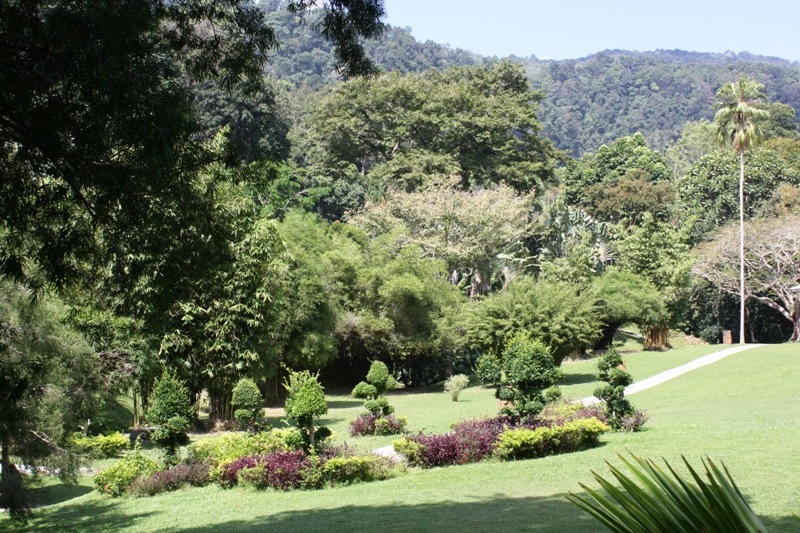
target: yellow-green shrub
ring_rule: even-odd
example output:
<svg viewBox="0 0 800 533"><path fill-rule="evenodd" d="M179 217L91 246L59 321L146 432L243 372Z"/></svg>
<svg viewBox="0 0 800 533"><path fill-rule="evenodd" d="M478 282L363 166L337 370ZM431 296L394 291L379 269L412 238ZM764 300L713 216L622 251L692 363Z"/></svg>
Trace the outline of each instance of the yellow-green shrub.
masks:
<svg viewBox="0 0 800 533"><path fill-rule="evenodd" d="M108 495L114 497L120 496L128 490L136 480L142 477L146 477L158 471L157 464L137 451L132 455L124 458L114 465L94 476L94 480L95 488L100 492Z"/></svg>
<svg viewBox="0 0 800 533"><path fill-rule="evenodd" d="M396 475L402 470L402 466L395 464L390 458L375 456L358 456L356 457L337 457L327 460L323 467L323 476L326 482L333 484L349 484L362 481L366 482L387 479Z"/></svg>
<svg viewBox="0 0 800 533"><path fill-rule="evenodd" d="M67 447L76 453L88 455L91 459L100 459L116 457L120 452L129 447L129 440L121 433L118 432L107 435L89 436L80 436L68 438Z"/></svg>
<svg viewBox="0 0 800 533"><path fill-rule="evenodd" d="M194 442L187 449L189 461L203 461L215 466L225 462L229 462L244 456L261 455L279 451L290 451L302 447L303 440L299 430L294 428L274 429L270 431L252 434L240 433L231 433Z"/></svg>
<svg viewBox="0 0 800 533"><path fill-rule="evenodd" d="M524 459L577 451L591 447L596 445L601 434L611 429L595 418L589 418L570 421L561 426L540 427L533 430L525 428L510 429L502 433L497 440L497 454L504 459Z"/></svg>

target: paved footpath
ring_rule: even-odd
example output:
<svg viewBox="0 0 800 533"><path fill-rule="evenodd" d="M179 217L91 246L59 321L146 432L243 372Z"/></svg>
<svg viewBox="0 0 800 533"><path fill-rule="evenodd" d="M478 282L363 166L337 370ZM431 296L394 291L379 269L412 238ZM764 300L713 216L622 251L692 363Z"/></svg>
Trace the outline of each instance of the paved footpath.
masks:
<svg viewBox="0 0 800 533"><path fill-rule="evenodd" d="M648 389L696 369L705 366L712 364L728 356L753 348L764 346L760 344L748 344L728 348L702 357L683 365L655 375L626 387L625 392L625 396L644 390ZM585 405L591 405L600 402L598 398L591 396L580 401Z"/></svg>

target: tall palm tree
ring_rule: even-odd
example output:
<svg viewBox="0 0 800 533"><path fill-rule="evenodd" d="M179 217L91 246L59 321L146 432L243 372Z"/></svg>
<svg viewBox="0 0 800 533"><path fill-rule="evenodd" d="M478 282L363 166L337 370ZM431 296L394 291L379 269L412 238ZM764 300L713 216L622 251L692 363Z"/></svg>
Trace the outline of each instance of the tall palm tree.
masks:
<svg viewBox="0 0 800 533"><path fill-rule="evenodd" d="M764 85L745 76L741 76L738 82L727 83L717 91L715 106L716 111L715 120L717 142L722 146L730 146L739 153L740 161L739 204L740 233L740 343L745 345L745 291L744 258L744 152L761 140L761 132L758 126L758 122L769 118L769 112L758 106L767 102L764 92Z"/></svg>

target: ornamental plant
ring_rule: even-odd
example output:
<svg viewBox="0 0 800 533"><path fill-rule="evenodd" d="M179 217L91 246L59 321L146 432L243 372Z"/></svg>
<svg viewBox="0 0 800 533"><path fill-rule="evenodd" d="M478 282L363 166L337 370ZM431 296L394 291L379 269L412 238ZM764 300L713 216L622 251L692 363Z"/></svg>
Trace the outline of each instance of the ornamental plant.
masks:
<svg viewBox="0 0 800 533"><path fill-rule="evenodd" d="M308 446L315 446L315 433L319 433L320 438L331 434L329 428L322 427L315 429L313 420L327 413L328 409L323 387L318 380L318 374L312 374L308 371L294 372L285 367L288 372L287 380L283 384L289 394L285 403L285 412L288 420L299 428Z"/></svg>
<svg viewBox="0 0 800 533"><path fill-rule="evenodd" d="M605 492L601 493L581 483L589 497L584 497L571 493L567 498L614 532L668 532L672 533L713 532L763 533L767 530L748 503L723 463L719 467L710 459L703 460L704 472L697 472L683 456L683 461L692 478L683 478L665 461L666 469L662 469L652 460L631 454L632 460L619 456L629 472L608 464L616 482L610 482L594 472L594 478Z"/></svg>
<svg viewBox="0 0 800 533"><path fill-rule="evenodd" d="M393 418L394 409L384 396L386 392L395 388L397 383L385 363L373 360L365 380L356 385L352 392L353 397L366 400L365 405L367 412L350 421L352 436L367 435L384 435L401 433L408 421L403 417Z"/></svg>
<svg viewBox="0 0 800 533"><path fill-rule="evenodd" d="M457 401L460 394L463 390L469 386L469 377L463 374L458 374L449 377L445 382L444 387L444 391L450 394L452 401Z"/></svg>
<svg viewBox="0 0 800 533"><path fill-rule="evenodd" d="M133 455L125 457L115 464L107 469L94 476L95 490L112 497L117 497L121 496L129 490L138 479L150 476L158 471L158 465L153 461L142 454L137 447Z"/></svg>
<svg viewBox="0 0 800 533"><path fill-rule="evenodd" d="M177 378L176 374L165 369L161 377L157 380L149 397L149 407L147 413L147 421L157 428L151 434L151 440L164 449L164 456L166 464L176 464L177 448L189 443L188 431L190 423L195 418L195 412L190 400L189 393L185 383Z"/></svg>
<svg viewBox="0 0 800 533"><path fill-rule="evenodd" d="M353 397L360 399L371 400L385 395L387 391L394 389L397 385L396 381L391 375L386 364L380 361L373 361L367 374L366 378L366 382L362 381L353 389L352 393Z"/></svg>
<svg viewBox="0 0 800 533"><path fill-rule="evenodd" d="M238 422L245 428L253 434L256 430L257 426L260 427L263 420L263 414L262 407L264 403L264 399L256 383L252 379L246 378L242 378L237 384L232 391L231 404L235 409L234 415Z"/></svg>
<svg viewBox="0 0 800 533"><path fill-rule="evenodd" d="M500 357L494 352L490 351L479 358L475 370L482 382L495 387L495 396L506 403L502 410L503 414L518 417L528 417L537 415L544 409L546 401L544 391L556 385L563 378L563 373L556 367L550 349L540 341L531 339L527 333L518 332L506 344ZM558 396L551 390L548 395L552 397Z"/></svg>
<svg viewBox="0 0 800 533"><path fill-rule="evenodd" d="M605 403L606 409L606 418L613 429L625 429L631 431L638 431L647 419L647 415L636 410L625 397L625 388L633 382L631 375L625 370L624 362L616 348L611 346L598 362L598 380L607 383L595 390L594 395Z"/></svg>

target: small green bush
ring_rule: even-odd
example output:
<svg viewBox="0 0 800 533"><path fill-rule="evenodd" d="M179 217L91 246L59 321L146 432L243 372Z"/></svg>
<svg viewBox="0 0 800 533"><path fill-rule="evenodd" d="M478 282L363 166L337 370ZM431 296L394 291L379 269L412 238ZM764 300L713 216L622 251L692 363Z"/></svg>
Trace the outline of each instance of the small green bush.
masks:
<svg viewBox="0 0 800 533"><path fill-rule="evenodd" d="M380 436L402 433L408 422L407 417L399 416L394 418L393 422L390 418L379 418L375 420L375 429L374 434Z"/></svg>
<svg viewBox="0 0 800 533"><path fill-rule="evenodd" d="M367 482L387 479L393 477L402 472L402 466L395 464L389 457L369 456L357 456L355 457L336 457L328 460L322 468L325 481L331 485L346 484L351 484L359 482Z"/></svg>
<svg viewBox="0 0 800 533"><path fill-rule="evenodd" d="M500 435L497 441L497 454L503 459L526 459L582 450L597 445L599 436L611 428L595 418L590 418L571 421L562 426L542 427L534 429L520 428L507 430Z"/></svg>
<svg viewBox="0 0 800 533"><path fill-rule="evenodd" d="M611 426L615 429L623 429L631 431L637 431L643 426L647 419L647 415L636 410L625 397L625 388L634 382L631 375L624 370L624 362L615 347L611 346L598 362L598 380L607 383L599 387L594 392L594 396L605 402L607 417Z"/></svg>
<svg viewBox="0 0 800 533"><path fill-rule="evenodd" d="M371 400L377 397L377 388L374 386L362 381L355 386L352 392L352 397L359 399Z"/></svg>
<svg viewBox="0 0 800 533"><path fill-rule="evenodd" d="M390 406L386 398L378 398L373 400L369 400L365 402L365 407L370 414L374 416L387 416L394 413L394 407Z"/></svg>
<svg viewBox="0 0 800 533"><path fill-rule="evenodd" d="M318 374L312 374L308 371L295 372L288 369L289 373L287 380L283 385L289 394L284 407L287 419L299 428L309 446L315 446L315 436L314 419L328 413L328 408L323 386L318 382Z"/></svg>
<svg viewBox="0 0 800 533"><path fill-rule="evenodd" d="M395 452L405 457L409 465L417 465L421 464L422 455L425 451L425 447L423 444L403 438L392 442Z"/></svg>
<svg viewBox="0 0 800 533"><path fill-rule="evenodd" d="M500 357L493 352L488 352L477 361L476 372L485 384L494 386L496 390L495 395L499 399L510 403L503 407L503 413L512 416L535 416L543 410L546 400L543 394L544 389L550 390L549 396L554 396L554 387L563 377L563 372L556 367L550 349L539 340L533 340L526 332L517 332L506 344Z"/></svg>
<svg viewBox="0 0 800 533"><path fill-rule="evenodd" d="M147 421L156 427L151 436L152 441L164 449L165 461L174 464L177 456L177 447L189 444L188 431L190 423L195 418L195 412L190 400L188 390L185 383L177 378L176 374L165 369L161 377L157 380L149 397L149 405L147 413Z"/></svg>
<svg viewBox="0 0 800 533"><path fill-rule="evenodd" d="M262 408L264 401L260 391L254 381L248 378L243 378L237 384L232 391L231 404L236 410L234 416L243 428L248 430L254 432L261 423L263 419L263 413Z"/></svg>
<svg viewBox="0 0 800 533"><path fill-rule="evenodd" d="M95 475L94 482L96 490L112 497L118 497L124 494L134 483L138 478L149 476L160 470L156 463L143 455L137 450L134 454L123 458L118 463Z"/></svg>
<svg viewBox="0 0 800 533"><path fill-rule="evenodd" d="M70 438L67 442L67 447L72 451L76 453L86 455L93 459L99 459L112 458L117 456L124 450L129 447L129 440L118 432L107 435L100 435L93 437L83 435Z"/></svg>
<svg viewBox="0 0 800 533"><path fill-rule="evenodd" d="M253 467L240 469L237 474L238 483L240 486L253 488L259 490L263 490L270 487L269 480L269 474L267 470L263 465Z"/></svg>
<svg viewBox="0 0 800 533"><path fill-rule="evenodd" d="M461 392L469 386L469 377L463 374L458 374L449 377L445 382L444 387L444 391L450 394L452 401L458 401L458 398Z"/></svg>
<svg viewBox="0 0 800 533"><path fill-rule="evenodd" d="M196 462L201 461L216 466L223 462L237 459L244 456L263 455L280 451L291 451L301 448L303 444L303 438L298 428L288 428L286 429L274 429L270 431L251 434L231 433L216 437L204 439L193 443L187 447L188 462Z"/></svg>
<svg viewBox="0 0 800 533"><path fill-rule="evenodd" d="M393 376L390 375L387 365L385 363L378 361L373 361L367 374L366 381L370 384L376 387L378 396L382 396L388 391L394 389L397 385L397 383Z"/></svg>

